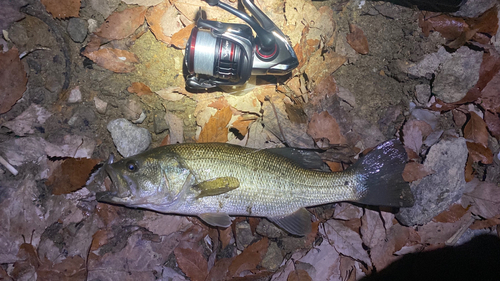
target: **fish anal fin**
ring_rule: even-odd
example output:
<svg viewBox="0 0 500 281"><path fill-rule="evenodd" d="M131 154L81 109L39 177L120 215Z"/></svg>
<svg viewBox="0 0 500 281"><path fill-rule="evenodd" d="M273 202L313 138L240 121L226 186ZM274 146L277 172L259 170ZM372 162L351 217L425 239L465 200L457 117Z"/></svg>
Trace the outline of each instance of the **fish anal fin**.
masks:
<svg viewBox="0 0 500 281"><path fill-rule="evenodd" d="M231 219L227 213L203 213L199 215L200 220L201 219L208 224L212 226L227 227L231 226Z"/></svg>
<svg viewBox="0 0 500 281"><path fill-rule="evenodd" d="M234 177L221 177L201 182L192 187L201 191L197 196L197 198L208 196L213 196L222 194L228 192L237 188L241 185L238 179Z"/></svg>
<svg viewBox="0 0 500 281"><path fill-rule="evenodd" d="M307 234L311 231L311 215L305 208L301 208L293 213L285 216L277 217L269 217L268 219L291 234L299 236L303 236Z"/></svg>

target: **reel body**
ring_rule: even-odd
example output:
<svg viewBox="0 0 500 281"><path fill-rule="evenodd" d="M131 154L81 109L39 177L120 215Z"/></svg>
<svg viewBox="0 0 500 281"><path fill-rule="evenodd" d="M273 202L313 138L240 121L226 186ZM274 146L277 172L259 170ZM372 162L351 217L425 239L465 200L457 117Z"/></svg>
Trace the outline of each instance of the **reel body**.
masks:
<svg viewBox="0 0 500 281"><path fill-rule="evenodd" d="M216 0L207 2L212 6L216 5L241 18L250 25L225 23L203 19L199 19L193 29L185 50L185 64L189 73L186 79L187 88L196 89L203 89L226 85L242 85L253 75L283 75L288 73L298 65L296 54L285 36L270 19L249 0L242 0L243 6L252 13L251 17L244 13ZM253 37L252 29L256 32L257 36Z"/></svg>

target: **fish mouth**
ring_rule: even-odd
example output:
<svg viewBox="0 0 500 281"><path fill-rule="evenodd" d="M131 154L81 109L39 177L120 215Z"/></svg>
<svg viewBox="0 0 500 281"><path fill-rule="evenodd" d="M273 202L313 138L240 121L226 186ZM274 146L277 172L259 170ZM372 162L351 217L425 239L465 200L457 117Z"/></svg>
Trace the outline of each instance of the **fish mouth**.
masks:
<svg viewBox="0 0 500 281"><path fill-rule="evenodd" d="M109 188L109 190L98 192L96 194L96 198L98 201L112 203L119 203L123 199L130 196L131 194L130 190L124 184L124 182L112 166L114 162L114 155L111 153L108 159L104 165L103 168L107 174L110 179L112 183Z"/></svg>

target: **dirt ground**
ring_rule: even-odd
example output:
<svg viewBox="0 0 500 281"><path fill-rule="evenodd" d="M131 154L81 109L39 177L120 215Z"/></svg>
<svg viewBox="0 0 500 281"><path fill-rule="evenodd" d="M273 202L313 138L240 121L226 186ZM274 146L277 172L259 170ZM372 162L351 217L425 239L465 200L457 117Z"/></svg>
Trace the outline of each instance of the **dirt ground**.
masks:
<svg viewBox="0 0 500 281"><path fill-rule="evenodd" d="M0 176L0 204L3 228L0 241L0 280L152 280L358 280L381 270L407 253L419 253L465 242L480 234L497 234L499 204L496 196L489 216L476 213L461 195L487 183L493 194L498 194L500 164L498 138L490 126L486 131L486 143L493 160L470 163L472 185L462 180L457 194L448 190L441 193L444 203L421 203L432 214L426 222L394 217L394 210L377 209L343 203L311 208L316 220L313 224L313 234L303 237L288 235L264 219L238 218L226 230L210 227L193 217L170 215L96 202L94 190L82 187L96 163L104 161L112 154L123 157L107 126L111 121L121 118L131 121L134 127L147 129L151 138L150 148L172 143L172 139L197 143L206 133L205 127L225 110L211 104L217 100L227 100L230 116L222 131L209 131L208 135L226 134L225 142L261 148L284 145L312 149L331 149L330 169L340 171L356 161L359 153L389 139L400 138L410 150L410 127L403 127L412 122L435 122L429 132L420 134L418 150L409 155L412 162L424 166L438 140L463 139L465 123L474 118L470 112L498 113L472 100L445 111L431 110L436 103L430 92L422 100L417 92L418 85L432 86L439 72L416 76L408 69L439 50L449 41L436 31L425 37L419 24L420 8L395 5L389 2L349 0L309 1L305 0L271 1L261 9L274 12L280 27L291 23L290 4L299 14L304 13L303 22L315 17L307 12L316 11L318 18L328 15L333 24L325 28L311 20L309 34L315 43L309 53L300 53L306 62L287 76L258 79L263 85L250 85L249 90L237 90L235 95L216 90L194 93L184 90L183 49L162 42L145 21L129 37L100 44L105 47L128 50L138 57L133 71L120 73L109 70L84 55L91 41L92 32L88 30L83 42L75 42L68 32L69 18L54 19L39 1L25 0L21 4L8 4L19 9L24 17L4 27L4 49L17 47L27 76L26 90L10 110L0 115L0 152L19 172L15 176L2 166ZM105 1L82 0L78 17L88 23L90 18L98 27L107 21L104 10L123 11L136 6L113 0ZM33 104L50 113L42 122L39 117L22 119L32 129L20 134L7 124L28 110ZM353 25L362 30L369 47L368 54L359 54L346 40L346 35L352 32ZM57 174L68 175L66 181L72 182L75 173L86 179L76 188L58 192ZM95 159L85 171L79 163L68 171L62 162L74 158ZM467 150L464 140L456 175L464 179ZM325 131L336 128L336 139L330 135L314 136L312 125L334 119L316 130ZM139 94L129 89L135 81L149 86L149 94ZM489 50L469 41L466 48L482 54ZM457 218L439 220L434 216L446 211ZM240 117L248 121L242 130L234 120ZM427 174L411 180L413 190ZM485 227L468 228L476 221L487 222ZM299 32L295 40L298 45L308 34ZM414 108L425 110L425 117L417 118ZM377 242L369 241L367 232L380 237ZM439 135L433 143L430 136L438 131ZM99 100L108 105L103 109L98 108ZM463 114L464 123L457 122L458 114ZM316 26L321 35L312 38ZM167 98L159 94L163 90L171 95ZM454 235L458 235L453 244L447 244ZM75 90L82 95L72 100ZM317 117L327 111L328 118ZM320 61L312 61L318 53ZM270 96L272 104L263 96ZM456 52L447 48L449 54Z"/></svg>

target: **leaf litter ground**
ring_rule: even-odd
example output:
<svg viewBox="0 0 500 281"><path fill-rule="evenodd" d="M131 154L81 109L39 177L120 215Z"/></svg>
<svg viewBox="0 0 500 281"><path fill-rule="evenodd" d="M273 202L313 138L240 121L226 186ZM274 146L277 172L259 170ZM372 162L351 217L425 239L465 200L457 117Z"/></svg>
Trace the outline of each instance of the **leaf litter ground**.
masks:
<svg viewBox="0 0 500 281"><path fill-rule="evenodd" d="M197 12L202 6L208 18L228 22L239 22L233 15L197 0L108 2L90 1L26 1L30 11L19 22L15 17L5 24L2 78L0 86L1 104L0 155L7 166L0 175L0 279L11 280L217 280L363 280L410 279L412 270L433 270L446 277L455 276L445 264L430 264L427 260L463 254L463 259L450 262L453 269L472 266L477 270L454 278L487 280L500 259L489 251L471 251L471 247L497 249L499 242L481 234L497 235L500 222L500 167L499 152L500 104L498 86L500 65L497 9L484 9L476 15L462 16L427 12L382 2L336 1L309 2L304 0L255 1L289 37L301 64L290 76L252 79L246 86L202 93L191 93L184 88L183 51ZM412 223L412 217L396 217L393 210L339 203L309 209L314 216L312 232L304 237L290 236L263 218L236 218L228 229L210 228L195 218L169 215L97 203L93 191L83 187L94 165L116 152L115 142L106 128L109 121L124 117L150 133L152 147L180 142L227 142L257 148L284 146L323 149L322 158L338 172L356 161L357 155L385 140L397 137L403 140L410 160L403 175L414 191L425 190L425 180L440 175L435 165L449 167L428 155L443 141L461 140L466 144L460 155L468 158L447 177L461 176L456 192L445 190L440 195L449 199L444 211L435 212L442 202L431 199L424 209L429 219L424 223ZM430 89L446 65L478 65L479 78L453 102L445 103ZM453 58L455 49L466 48L482 54L482 61ZM76 18L87 37L81 44L74 40L75 32L69 27ZM104 185L110 185L109 179L101 179ZM444 149L434 153L453 153Z"/></svg>

